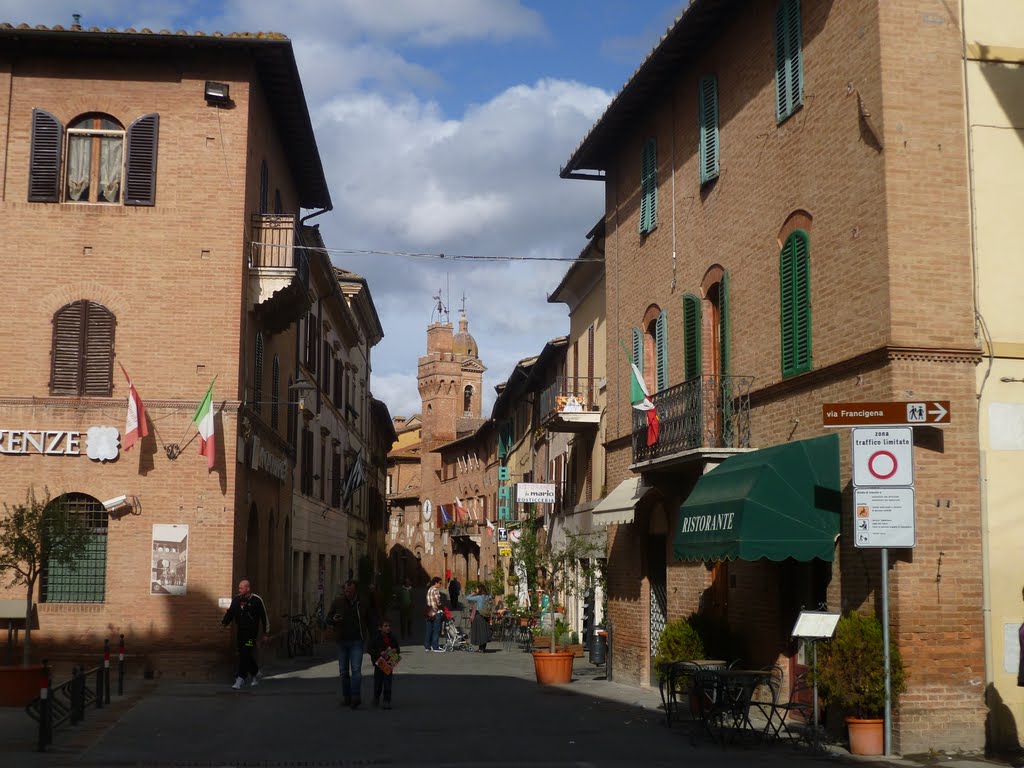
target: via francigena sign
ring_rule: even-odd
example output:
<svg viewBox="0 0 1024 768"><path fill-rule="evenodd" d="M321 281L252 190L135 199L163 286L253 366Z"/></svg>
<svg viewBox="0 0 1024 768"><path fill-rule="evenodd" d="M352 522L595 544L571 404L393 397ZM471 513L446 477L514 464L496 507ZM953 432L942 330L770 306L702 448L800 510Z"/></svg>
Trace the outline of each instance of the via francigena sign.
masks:
<svg viewBox="0 0 1024 768"><path fill-rule="evenodd" d="M681 532L686 533L698 533L720 531L733 529L735 513L724 513L685 516L681 522Z"/></svg>
<svg viewBox="0 0 1024 768"><path fill-rule="evenodd" d="M95 426L84 431L0 429L0 455L80 456L84 452L87 457L95 461L113 461L119 456L119 433L115 427ZM83 446L83 433L85 437Z"/></svg>

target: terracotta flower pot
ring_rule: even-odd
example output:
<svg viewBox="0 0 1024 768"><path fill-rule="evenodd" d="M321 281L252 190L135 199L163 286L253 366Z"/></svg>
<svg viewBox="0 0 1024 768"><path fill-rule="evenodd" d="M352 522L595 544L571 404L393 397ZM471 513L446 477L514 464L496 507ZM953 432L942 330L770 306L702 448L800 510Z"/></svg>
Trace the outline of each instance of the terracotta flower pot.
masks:
<svg viewBox="0 0 1024 768"><path fill-rule="evenodd" d="M846 717L851 754L866 756L882 755L884 751L884 719L865 719Z"/></svg>
<svg viewBox="0 0 1024 768"><path fill-rule="evenodd" d="M32 665L30 666L0 666L0 706L12 706L23 707L38 696L43 683L43 669L41 665Z"/></svg>
<svg viewBox="0 0 1024 768"><path fill-rule="evenodd" d="M532 655L534 660L536 679L539 684L565 684L571 682L572 677L574 654L570 652L558 651L554 653L546 651L534 651Z"/></svg>

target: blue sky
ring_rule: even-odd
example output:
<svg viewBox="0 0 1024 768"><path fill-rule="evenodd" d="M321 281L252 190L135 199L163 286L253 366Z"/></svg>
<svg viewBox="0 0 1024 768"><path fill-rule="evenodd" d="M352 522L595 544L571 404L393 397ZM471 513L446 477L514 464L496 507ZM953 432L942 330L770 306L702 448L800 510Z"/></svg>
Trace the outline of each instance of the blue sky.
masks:
<svg viewBox="0 0 1024 768"><path fill-rule="evenodd" d="M195 0L47 0L0 0L0 22L71 26L72 12L81 14L83 26L214 31L278 31L291 37L335 209L317 219L329 249L573 258L585 244L585 234L604 213L601 182L560 180L558 170L686 4L687 0L249 0ZM372 393L387 403L393 416L419 411L415 361L425 350L425 326L431 321L432 293L450 287L453 323L465 292L467 313L485 365L485 411L493 400L493 386L506 378L517 360L538 353L547 340L568 332L567 307L545 302L569 264L556 262L470 263L389 256L336 254L335 265L366 275L386 334L373 353Z"/></svg>

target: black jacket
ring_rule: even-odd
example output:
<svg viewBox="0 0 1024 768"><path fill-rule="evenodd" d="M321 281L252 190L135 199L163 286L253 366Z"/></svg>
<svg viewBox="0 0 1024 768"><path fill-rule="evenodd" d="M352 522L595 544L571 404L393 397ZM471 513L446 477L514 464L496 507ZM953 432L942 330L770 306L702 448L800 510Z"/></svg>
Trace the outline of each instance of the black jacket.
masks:
<svg viewBox="0 0 1024 768"><path fill-rule="evenodd" d="M392 648L400 654L401 650L398 641L393 633L386 639L382 633L378 631L368 646L368 652L372 661L376 662L385 648Z"/></svg>
<svg viewBox="0 0 1024 768"><path fill-rule="evenodd" d="M328 611L329 620L333 625L336 641L352 641L357 640L366 641L368 633L368 618L358 598L351 600L341 594L332 603Z"/></svg>
<svg viewBox="0 0 1024 768"><path fill-rule="evenodd" d="M254 593L250 593L247 597L237 595L233 598L230 606L222 619L222 624L226 626L235 621L239 634L254 637L259 634L261 626L265 634L269 634L270 630L269 619L262 599Z"/></svg>

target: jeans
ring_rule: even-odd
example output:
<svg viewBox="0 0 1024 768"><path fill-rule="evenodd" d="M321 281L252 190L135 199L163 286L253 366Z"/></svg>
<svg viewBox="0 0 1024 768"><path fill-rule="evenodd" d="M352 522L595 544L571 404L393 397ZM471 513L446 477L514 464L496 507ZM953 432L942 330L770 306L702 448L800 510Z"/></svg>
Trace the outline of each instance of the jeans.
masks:
<svg viewBox="0 0 1024 768"><path fill-rule="evenodd" d="M361 667L363 652L363 642L359 640L343 640L337 642L337 648L342 700L347 703L361 698Z"/></svg>
<svg viewBox="0 0 1024 768"><path fill-rule="evenodd" d="M374 702L379 701L383 692L383 700L385 704L390 704L392 696L392 682L393 674L389 675L374 664Z"/></svg>
<svg viewBox="0 0 1024 768"><path fill-rule="evenodd" d="M425 649L439 649L440 635L443 615L440 611L431 619L427 619L425 627Z"/></svg>

